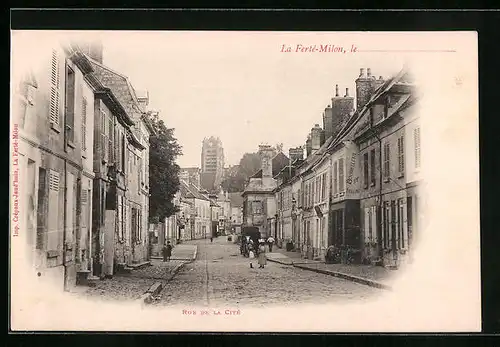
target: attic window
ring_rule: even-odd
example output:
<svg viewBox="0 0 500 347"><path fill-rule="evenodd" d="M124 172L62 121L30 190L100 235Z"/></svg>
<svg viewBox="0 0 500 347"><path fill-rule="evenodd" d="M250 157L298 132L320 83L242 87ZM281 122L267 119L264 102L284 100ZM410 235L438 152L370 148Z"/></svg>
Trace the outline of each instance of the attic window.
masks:
<svg viewBox="0 0 500 347"><path fill-rule="evenodd" d="M390 104L390 95L387 95L385 99L384 110L384 119L387 118L388 114L388 112Z"/></svg>

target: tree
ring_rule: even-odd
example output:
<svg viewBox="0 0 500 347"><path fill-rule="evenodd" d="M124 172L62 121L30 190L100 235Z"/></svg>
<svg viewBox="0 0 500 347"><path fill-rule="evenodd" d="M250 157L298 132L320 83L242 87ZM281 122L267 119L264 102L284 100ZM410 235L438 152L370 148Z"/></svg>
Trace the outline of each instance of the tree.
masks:
<svg viewBox="0 0 500 347"><path fill-rule="evenodd" d="M149 188L150 192L149 205L149 213L150 221L159 220L161 221L177 212L177 208L173 202L174 195L178 192L180 186L179 175L180 168L175 162L176 158L182 154L182 147L177 143L177 139L174 136L174 129L166 127L165 123L159 119L158 114L150 114L149 118L157 134L150 136L149 175Z"/></svg>

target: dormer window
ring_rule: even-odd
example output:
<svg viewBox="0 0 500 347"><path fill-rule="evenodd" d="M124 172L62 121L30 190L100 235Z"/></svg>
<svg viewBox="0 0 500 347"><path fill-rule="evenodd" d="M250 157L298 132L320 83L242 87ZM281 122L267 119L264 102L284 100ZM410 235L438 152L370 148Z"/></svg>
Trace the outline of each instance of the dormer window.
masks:
<svg viewBox="0 0 500 347"><path fill-rule="evenodd" d="M385 99L384 110L384 119L388 117L388 112L390 105L390 95L387 95Z"/></svg>

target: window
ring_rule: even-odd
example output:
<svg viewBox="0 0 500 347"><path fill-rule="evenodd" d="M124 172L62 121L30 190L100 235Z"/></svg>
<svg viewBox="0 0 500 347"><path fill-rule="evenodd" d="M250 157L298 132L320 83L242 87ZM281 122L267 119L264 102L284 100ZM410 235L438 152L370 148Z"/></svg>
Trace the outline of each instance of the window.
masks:
<svg viewBox="0 0 500 347"><path fill-rule="evenodd" d="M371 238L371 213L370 208L364 208L364 235L365 243L366 243L370 242Z"/></svg>
<svg viewBox="0 0 500 347"><path fill-rule="evenodd" d="M344 191L344 158L340 158L339 161L339 191L342 192Z"/></svg>
<svg viewBox="0 0 500 347"><path fill-rule="evenodd" d="M371 159L370 166L370 183L373 187L375 184L376 179L375 174L375 159L376 161L375 154L375 149L372 149L370 152L370 161Z"/></svg>
<svg viewBox="0 0 500 347"><path fill-rule="evenodd" d="M114 130L113 120L110 116L108 119L108 158L110 163L113 163L115 159L114 150L113 140Z"/></svg>
<svg viewBox="0 0 500 347"><path fill-rule="evenodd" d="M364 183L364 187L367 188L368 188L369 182L368 183L369 177L369 170L368 153L364 153L363 156L363 169Z"/></svg>
<svg viewBox="0 0 500 347"><path fill-rule="evenodd" d="M404 157L404 137L402 136L398 138L397 147L398 145L398 171L400 175L403 175L404 173L405 168Z"/></svg>
<svg viewBox="0 0 500 347"><path fill-rule="evenodd" d="M333 173L333 194L336 195L337 195L338 191L338 185L337 180L338 182L338 176L337 161L334 162Z"/></svg>
<svg viewBox="0 0 500 347"><path fill-rule="evenodd" d="M415 168L420 168L421 160L421 152L420 133L420 127L414 129L414 148L415 164Z"/></svg>
<svg viewBox="0 0 500 347"><path fill-rule="evenodd" d="M81 138L82 138L81 142L82 152L85 154L87 147L87 133L86 129L87 125L87 100L84 96L82 99L81 112Z"/></svg>
<svg viewBox="0 0 500 347"><path fill-rule="evenodd" d="M253 201L252 204L252 214L262 214L262 202L260 201Z"/></svg>
<svg viewBox="0 0 500 347"><path fill-rule="evenodd" d="M399 199L397 209L398 207L398 249L402 249L406 248L405 231L405 221L403 199Z"/></svg>
<svg viewBox="0 0 500 347"><path fill-rule="evenodd" d="M50 122L57 126L59 126L60 121L59 117L60 107L60 77L59 73L60 69L59 63L59 59L57 51L53 50L52 53L51 69L50 90L50 107L49 111L50 117L49 116Z"/></svg>
<svg viewBox="0 0 500 347"><path fill-rule="evenodd" d="M48 216L46 209L47 207L47 180L47 171L43 168L40 167L38 172L39 178L38 194L37 215L37 222L36 245L36 249L43 249L45 245L46 219Z"/></svg>
<svg viewBox="0 0 500 347"><path fill-rule="evenodd" d="M107 161L108 159L107 150L108 152L108 139L106 125L107 125L107 121L106 112L103 110L101 110L101 157L102 161Z"/></svg>
<svg viewBox="0 0 500 347"><path fill-rule="evenodd" d="M383 214L383 230L384 244L384 248L389 248L390 246L389 236L390 234L390 214L389 203L385 201L384 205Z"/></svg>
<svg viewBox="0 0 500 347"><path fill-rule="evenodd" d="M321 200L324 201L326 200L327 196L327 180L326 173L323 173L322 178L322 191Z"/></svg>
<svg viewBox="0 0 500 347"><path fill-rule="evenodd" d="M69 67L67 67L66 74L66 101L65 99L66 107L66 114L65 118L66 124L66 128L68 144L71 145L74 143L74 137L75 131L74 127L75 99L75 72Z"/></svg>
<svg viewBox="0 0 500 347"><path fill-rule="evenodd" d="M139 210L135 208L131 208L131 224L132 242L136 243L141 240L140 239L140 229L139 214Z"/></svg>
<svg viewBox="0 0 500 347"><path fill-rule="evenodd" d="M57 250L59 243L59 208L58 203L59 197L60 173L54 170L49 170L49 191L48 222L47 246L47 250Z"/></svg>
<svg viewBox="0 0 500 347"><path fill-rule="evenodd" d="M389 181L390 169L390 145L389 143L385 143L384 148L384 152L383 173L385 180Z"/></svg>
<svg viewBox="0 0 500 347"><path fill-rule="evenodd" d="M397 230L396 228L399 222L397 219L396 208L396 201L391 201L391 219L390 244L391 249L395 249L397 245L397 239L396 241L397 235Z"/></svg>
<svg viewBox="0 0 500 347"><path fill-rule="evenodd" d="M122 133L121 136L121 168L123 173L125 173L126 157L126 143L125 134Z"/></svg>

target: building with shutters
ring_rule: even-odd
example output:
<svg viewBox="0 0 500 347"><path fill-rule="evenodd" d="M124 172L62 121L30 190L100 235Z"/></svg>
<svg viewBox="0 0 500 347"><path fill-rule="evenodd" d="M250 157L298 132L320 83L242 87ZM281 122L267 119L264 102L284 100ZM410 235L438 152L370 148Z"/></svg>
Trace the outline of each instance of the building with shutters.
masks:
<svg viewBox="0 0 500 347"><path fill-rule="evenodd" d="M418 114L415 107L419 97L410 72L404 67L400 72L378 87L371 96L360 105L359 120L352 133L352 137L359 149L360 171L359 193L361 213L363 259L367 262L379 262L387 266L398 266L407 261L418 222L419 203L415 204L421 194L418 188L420 181L419 172L421 168L420 145L420 128Z"/></svg>
<svg viewBox="0 0 500 347"><path fill-rule="evenodd" d="M17 163L18 169L19 192L20 223L26 243L26 257L42 279L51 281L67 290L74 286L81 275L86 276L91 271L92 263L90 258L92 227L91 217L93 189L93 157L94 89L89 77L93 70L90 64L77 45L65 43L61 45L40 46L29 56L33 59L25 66L24 76L14 76L13 122L19 142Z"/></svg>
<svg viewBox="0 0 500 347"><path fill-rule="evenodd" d="M148 96L138 95L127 77L113 70L98 60L103 54L96 54L89 58L96 78L102 85L108 93L112 94L117 103L116 110L106 109L104 102L98 105L103 107L96 111L100 126L96 127L100 140L96 144L96 157L100 156L100 162L105 166L100 168L107 173L109 180L103 195L98 198L104 207L100 212L104 217L104 234L102 239L97 242L103 245L103 253L104 274L111 277L116 271L129 265L142 263L148 260L150 255L148 226L149 178L148 162L149 156L149 138L154 132L148 117ZM89 52L100 52L96 49Z"/></svg>
<svg viewBox="0 0 500 347"><path fill-rule="evenodd" d="M277 235L289 235L288 220L294 218L299 229L298 233L292 231L295 248L301 251L304 257L323 259L328 246L333 246L342 251L341 261L370 263L396 267L408 260L418 227L424 221L423 208L425 201L421 173L422 167L419 116L415 106L420 98L409 71L406 67L387 80L373 77L370 69L361 69L356 82L356 110L354 110L354 100L347 90L343 97L339 96L337 85L335 95L323 114L323 128L316 124L306 138L306 159L294 167L295 171L291 180L281 180L276 190L278 205L278 216ZM290 191L293 199L297 193L297 202L290 207Z"/></svg>

